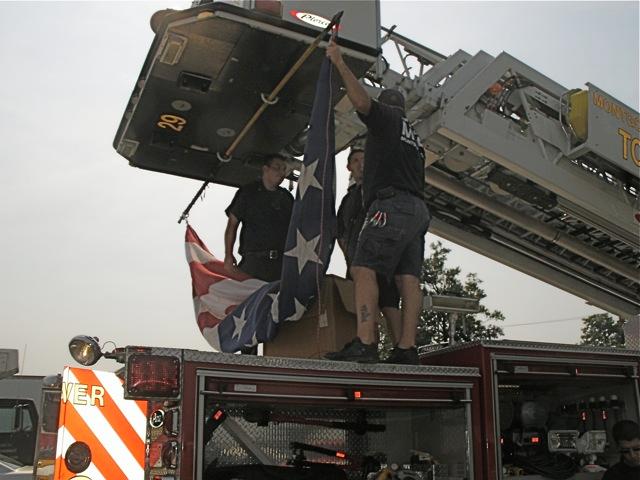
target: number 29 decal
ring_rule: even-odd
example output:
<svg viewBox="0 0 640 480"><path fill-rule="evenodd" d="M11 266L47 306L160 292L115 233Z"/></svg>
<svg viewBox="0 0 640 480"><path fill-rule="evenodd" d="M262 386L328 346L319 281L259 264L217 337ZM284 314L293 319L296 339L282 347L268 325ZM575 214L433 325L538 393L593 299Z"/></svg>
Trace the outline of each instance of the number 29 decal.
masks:
<svg viewBox="0 0 640 480"><path fill-rule="evenodd" d="M164 129L170 129L176 132L181 132L186 124L187 122L185 119L179 116L171 114L164 114L160 116L160 120L157 122L157 126Z"/></svg>

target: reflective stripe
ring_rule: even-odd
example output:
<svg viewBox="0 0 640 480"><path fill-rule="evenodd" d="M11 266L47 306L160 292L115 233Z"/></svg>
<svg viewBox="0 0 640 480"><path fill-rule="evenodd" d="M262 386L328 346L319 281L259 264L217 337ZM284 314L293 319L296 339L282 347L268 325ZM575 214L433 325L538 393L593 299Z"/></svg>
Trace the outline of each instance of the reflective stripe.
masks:
<svg viewBox="0 0 640 480"><path fill-rule="evenodd" d="M76 441L74 437L68 432L64 426L61 426L58 431L58 443L56 451L59 452L65 452L70 445ZM92 462L86 470L81 473L81 474L90 478L93 480L107 480L97 468L93 462ZM70 478L76 475L68 471L65 466L63 469L64 462L62 457L58 456L56 459L56 464L55 471L62 473L63 470L68 472L68 476L61 477L59 473L56 473L56 479L65 478Z"/></svg>
<svg viewBox="0 0 640 480"><path fill-rule="evenodd" d="M104 451L113 459L117 461L117 465L124 474L124 478L131 480L138 478L144 478L144 470L140 465L135 457L123 441L119 434L114 428L106 419L102 411L104 407L100 407L89 405L72 405L81 418L85 423L108 449ZM72 382L76 383L80 383L72 371L69 376Z"/></svg>
<svg viewBox="0 0 640 480"><path fill-rule="evenodd" d="M107 449L103 444L103 439L99 437L87 425L77 412L67 413L66 427L73 437L87 444L91 451L91 457L92 461L100 472L110 480L123 480L127 477L120 468L118 463L112 457ZM71 405L69 410L74 409Z"/></svg>
<svg viewBox="0 0 640 480"><path fill-rule="evenodd" d="M63 458L68 447L77 440L86 443L91 450L92 462L89 468L79 475L85 475L94 480L135 480L144 478L145 443L146 431L146 401L124 400L122 382L114 373L94 371L89 369L66 367L63 376L63 387L56 453L55 480L67 480L74 476L65 466Z"/></svg>
<svg viewBox="0 0 640 480"><path fill-rule="evenodd" d="M136 460L140 467L144 469L144 440L141 439L139 431L145 429L146 422L139 409L135 404L131 405L138 415L137 421L138 427L136 431L133 426L134 419L129 419L121 410L115 400L119 397L121 405L128 403L123 397L123 387L121 382L113 373L103 372L103 377L111 377L117 384L116 388L112 388L113 396L110 393L106 385L97 377L96 372L89 370L77 369L73 372L80 383L90 385L100 385L104 388L103 405L101 406L94 405L89 407L95 412L102 415L107 423L112 427L126 447Z"/></svg>
<svg viewBox="0 0 640 480"><path fill-rule="evenodd" d="M146 401L141 401L125 400L123 396L123 384L117 376L111 373L99 371L93 371L99 382L104 386L106 390L126 419L127 419L138 436L144 442L146 439Z"/></svg>

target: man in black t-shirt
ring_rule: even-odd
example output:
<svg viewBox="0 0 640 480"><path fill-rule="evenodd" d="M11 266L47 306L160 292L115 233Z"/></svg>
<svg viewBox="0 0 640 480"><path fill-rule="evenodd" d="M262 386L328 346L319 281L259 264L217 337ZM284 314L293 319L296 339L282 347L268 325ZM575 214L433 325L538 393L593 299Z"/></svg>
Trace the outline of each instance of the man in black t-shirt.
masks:
<svg viewBox="0 0 640 480"><path fill-rule="evenodd" d="M337 242L344 254L347 267L347 276L351 279L350 270L355 253L358 239L366 217L366 212L363 207L362 186L364 159L364 150L360 148L351 148L347 161L347 168L350 172L353 183L348 189L347 193L343 198L337 212ZM377 280L379 288L379 306L385 318L389 336L395 344L400 337L401 331L401 316L399 308L400 296L394 279L390 279L377 273Z"/></svg>
<svg viewBox="0 0 640 480"><path fill-rule="evenodd" d="M402 300L402 329L400 337L387 363L419 364L415 342L419 315L422 307L422 293L419 280L424 256L424 238L429 224L430 216L423 199L425 156L421 141L404 115L404 97L397 90L385 90L373 101L343 60L340 49L333 41L327 46L327 55L335 66L343 81L349 99L368 129L362 187L363 205L367 212L363 228L359 236L351 270L355 285L356 311L358 318L357 337L340 351L327 354L328 359L345 361L378 362L377 345L375 341L375 321L379 315L378 301L379 294L376 273L396 280Z"/></svg>
<svg viewBox="0 0 640 480"><path fill-rule="evenodd" d="M270 282L280 279L281 273L283 252L293 205L293 196L285 189L279 186L285 178L287 171L285 159L279 155L270 155L263 165L261 179L238 189L229 207L225 210L228 220L224 236L225 244L225 269L231 273L238 269L258 279ZM238 227L242 224L238 251L243 258L238 265L233 253Z"/></svg>
<svg viewBox="0 0 640 480"><path fill-rule="evenodd" d="M640 426L635 422L628 420L623 420L614 424L612 433L621 455L620 462L616 464L606 471L601 480L640 480Z"/></svg>

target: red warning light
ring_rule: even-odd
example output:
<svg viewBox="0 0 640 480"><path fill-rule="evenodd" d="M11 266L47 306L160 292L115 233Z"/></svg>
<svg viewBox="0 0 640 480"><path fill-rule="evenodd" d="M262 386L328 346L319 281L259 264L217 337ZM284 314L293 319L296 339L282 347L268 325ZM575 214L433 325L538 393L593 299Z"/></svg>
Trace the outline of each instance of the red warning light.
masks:
<svg viewBox="0 0 640 480"><path fill-rule="evenodd" d="M356 400L359 400L363 398L363 392L359 390L355 390L349 389L346 392L347 399L352 401Z"/></svg>
<svg viewBox="0 0 640 480"><path fill-rule="evenodd" d="M534 444L539 444L541 439L537 436L533 436L532 438L531 436L531 443Z"/></svg>
<svg viewBox="0 0 640 480"><path fill-rule="evenodd" d="M336 457L341 459L345 459L347 455L346 454L345 452L341 451L336 451L335 455Z"/></svg>
<svg viewBox="0 0 640 480"><path fill-rule="evenodd" d="M585 422L587 419L587 414L584 410L580 415L581 421Z"/></svg>
<svg viewBox="0 0 640 480"><path fill-rule="evenodd" d="M220 409L218 409L213 413L212 418L216 421L217 421L221 420L224 415L224 411Z"/></svg>

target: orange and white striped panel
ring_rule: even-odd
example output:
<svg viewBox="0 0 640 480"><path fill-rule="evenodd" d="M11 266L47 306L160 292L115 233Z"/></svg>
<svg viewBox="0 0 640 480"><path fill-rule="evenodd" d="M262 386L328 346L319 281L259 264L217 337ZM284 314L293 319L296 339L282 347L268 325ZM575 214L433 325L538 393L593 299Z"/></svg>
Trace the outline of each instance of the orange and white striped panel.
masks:
<svg viewBox="0 0 640 480"><path fill-rule="evenodd" d="M113 373L80 368L66 367L64 371L61 397L54 480L66 480L74 478L88 478L92 480L131 480L144 479L144 469L147 401L124 400L121 380ZM87 444L91 451L91 463L86 471L75 474L68 470L64 461L65 454L70 445L77 441L81 441Z"/></svg>

